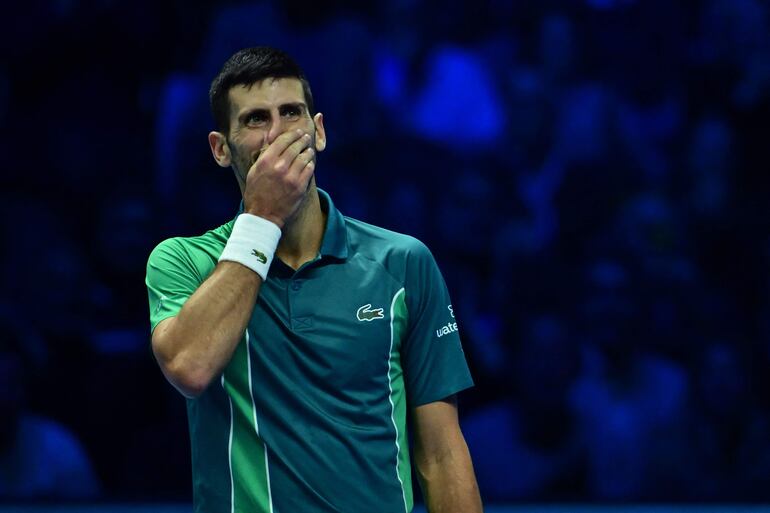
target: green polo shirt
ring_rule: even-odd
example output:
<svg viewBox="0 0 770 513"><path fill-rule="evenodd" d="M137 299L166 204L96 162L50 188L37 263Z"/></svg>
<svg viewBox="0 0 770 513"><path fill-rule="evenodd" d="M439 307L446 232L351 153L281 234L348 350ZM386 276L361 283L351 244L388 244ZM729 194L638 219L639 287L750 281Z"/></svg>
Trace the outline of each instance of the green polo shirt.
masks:
<svg viewBox="0 0 770 513"><path fill-rule="evenodd" d="M215 513L410 512L413 501L407 430L407 409L435 401L472 386L446 285L428 248L416 239L342 216L325 192L319 190L322 208L329 215L319 256L296 271L274 258L244 336L223 373L200 397L187 401L192 457L195 512ZM150 254L147 271L151 327L178 313L184 303L213 270L233 228L233 221L199 236L164 240Z"/></svg>

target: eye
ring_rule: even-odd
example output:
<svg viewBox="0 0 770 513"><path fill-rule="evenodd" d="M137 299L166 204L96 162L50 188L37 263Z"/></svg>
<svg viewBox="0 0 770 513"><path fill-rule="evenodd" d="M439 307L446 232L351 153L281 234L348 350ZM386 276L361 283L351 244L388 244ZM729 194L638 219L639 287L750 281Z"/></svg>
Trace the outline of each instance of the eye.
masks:
<svg viewBox="0 0 770 513"><path fill-rule="evenodd" d="M281 109L281 115L284 117L293 118L297 118L301 115L301 111L299 107L295 106L286 106Z"/></svg>
<svg viewBox="0 0 770 513"><path fill-rule="evenodd" d="M250 126L254 126L262 124L267 121L267 113L259 111L256 111L248 114L245 120L246 125Z"/></svg>

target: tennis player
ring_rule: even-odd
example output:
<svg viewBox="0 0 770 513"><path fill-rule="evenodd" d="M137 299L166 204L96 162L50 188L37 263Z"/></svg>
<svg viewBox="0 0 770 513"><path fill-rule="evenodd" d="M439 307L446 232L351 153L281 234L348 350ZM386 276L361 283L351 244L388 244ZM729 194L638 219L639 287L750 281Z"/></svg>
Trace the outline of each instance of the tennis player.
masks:
<svg viewBox="0 0 770 513"><path fill-rule="evenodd" d="M323 115L315 110L310 87L300 67L288 56L275 48L259 47L239 51L226 62L210 88L210 101L217 129L207 136L214 159L221 167L232 167L244 200L234 219L197 237L174 237L160 243L149 256L147 272L153 352L167 380L186 397L192 454L194 508L197 513L411 512L413 505L409 428L412 432L414 464L430 513L478 513L483 511L468 449L460 430L455 395L472 385L446 285L429 250L419 240L343 216L315 182L316 156L327 144Z"/></svg>

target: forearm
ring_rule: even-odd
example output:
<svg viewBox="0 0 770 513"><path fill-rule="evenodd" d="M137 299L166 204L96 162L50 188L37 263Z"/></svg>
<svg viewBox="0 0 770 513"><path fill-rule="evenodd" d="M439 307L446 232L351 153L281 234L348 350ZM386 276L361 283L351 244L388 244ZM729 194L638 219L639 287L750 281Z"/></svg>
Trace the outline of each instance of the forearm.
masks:
<svg viewBox="0 0 770 513"><path fill-rule="evenodd" d="M187 300L177 316L166 320L159 324L153 335L153 350L164 374L171 383L187 397L194 397L203 392L213 378L220 374L229 361L245 330L254 308L261 284L261 278L253 271L238 263L225 261L219 263L213 272Z"/></svg>
<svg viewBox="0 0 770 513"><path fill-rule="evenodd" d="M416 454L419 480L422 488L428 512L433 513L482 513L482 504L469 452L462 435L458 433L459 439L447 450L430 458L420 454Z"/></svg>

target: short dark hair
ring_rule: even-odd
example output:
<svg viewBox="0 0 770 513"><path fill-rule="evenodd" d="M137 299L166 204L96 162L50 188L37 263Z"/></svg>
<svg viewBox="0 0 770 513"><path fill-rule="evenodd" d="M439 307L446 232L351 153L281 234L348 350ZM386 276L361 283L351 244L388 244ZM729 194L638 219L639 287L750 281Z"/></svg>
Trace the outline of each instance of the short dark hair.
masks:
<svg viewBox="0 0 770 513"><path fill-rule="evenodd" d="M309 83L300 67L289 55L282 51L271 47L259 46L240 50L227 60L219 73L212 82L209 92L210 107L217 129L226 135L229 134L230 110L228 93L231 88L238 85L250 86L266 78L283 78L290 77L300 79L308 111L312 117L315 113L313 99Z"/></svg>

